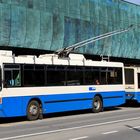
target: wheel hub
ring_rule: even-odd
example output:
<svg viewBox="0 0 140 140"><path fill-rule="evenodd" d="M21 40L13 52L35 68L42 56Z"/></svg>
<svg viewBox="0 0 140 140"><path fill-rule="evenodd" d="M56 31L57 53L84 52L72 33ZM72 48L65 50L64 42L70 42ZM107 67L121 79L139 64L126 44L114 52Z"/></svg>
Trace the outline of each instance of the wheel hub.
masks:
<svg viewBox="0 0 140 140"><path fill-rule="evenodd" d="M30 111L31 115L36 115L38 111L38 107L34 105L33 104L30 108L29 113Z"/></svg>
<svg viewBox="0 0 140 140"><path fill-rule="evenodd" d="M100 105L100 102L99 101L95 101L94 104L94 108L99 109Z"/></svg>

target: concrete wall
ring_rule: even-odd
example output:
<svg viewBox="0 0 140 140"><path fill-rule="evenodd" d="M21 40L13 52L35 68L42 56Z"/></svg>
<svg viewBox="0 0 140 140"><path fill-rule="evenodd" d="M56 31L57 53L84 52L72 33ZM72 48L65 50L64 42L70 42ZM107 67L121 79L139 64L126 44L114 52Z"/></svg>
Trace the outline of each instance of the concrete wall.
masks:
<svg viewBox="0 0 140 140"><path fill-rule="evenodd" d="M118 29L121 29L127 27L132 24L136 25L140 23L140 6L128 3L121 0L0 0L0 47L7 47L32 48L46 50L54 50L54 51L63 47L66 47L82 40L108 32ZM140 29L136 28L135 30L129 32L104 39L88 45L83 48L77 50L82 53L100 55L108 55L117 57L132 58L136 58L140 59Z"/></svg>

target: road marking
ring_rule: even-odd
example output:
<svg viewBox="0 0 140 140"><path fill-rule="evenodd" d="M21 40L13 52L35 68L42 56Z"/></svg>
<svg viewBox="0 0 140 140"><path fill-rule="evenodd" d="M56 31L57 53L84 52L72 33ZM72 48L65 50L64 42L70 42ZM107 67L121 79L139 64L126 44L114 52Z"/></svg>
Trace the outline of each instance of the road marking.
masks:
<svg viewBox="0 0 140 140"><path fill-rule="evenodd" d="M70 139L71 140L79 140L88 138L88 136L84 136L82 137L81 137Z"/></svg>
<svg viewBox="0 0 140 140"><path fill-rule="evenodd" d="M4 138L0 138L0 140L10 140L15 139L28 137L41 135L55 133L65 131L73 130L85 128L99 126L110 124L122 122L127 121L137 120L140 119L140 117L134 117L136 118L131 118L119 120L107 122L100 123L96 124L86 125L74 127L61 129L58 129L50 131L46 131L37 133L33 133L29 134L16 136Z"/></svg>
<svg viewBox="0 0 140 140"><path fill-rule="evenodd" d="M10 127L14 125L11 124L0 124L0 127Z"/></svg>
<svg viewBox="0 0 140 140"><path fill-rule="evenodd" d="M135 129L140 128L140 126L137 126L133 127L128 129Z"/></svg>
<svg viewBox="0 0 140 140"><path fill-rule="evenodd" d="M77 118L82 116L80 115L71 115L69 116L53 117L48 119L47 117L45 120L45 118L42 120L37 120L32 122L28 121L16 122L10 122L10 124L5 122L6 123L0 124L0 127L6 127L5 125L13 126L20 125L29 124L30 126L31 122L33 124L37 124L39 122L46 122L47 119L47 122L57 121L58 119L65 120L71 118ZM136 114L135 112L135 116L137 114L139 115L140 113L137 113L140 111L140 108L133 108L133 111L132 108L125 108L125 111L124 109L123 111L124 107L116 107L120 109L121 110L117 110L117 112L114 111L116 110L105 111L100 114L101 113L94 114L94 116L101 116L103 114L111 114L112 112L116 114L120 112L130 112L138 110L136 111L138 111ZM83 119L85 116L93 116L93 113L85 113L87 114L82 114ZM120 115L119 113L119 116L127 116L126 114ZM112 117L106 117L109 118L114 118L114 116Z"/></svg>
<svg viewBox="0 0 140 140"><path fill-rule="evenodd" d="M117 133L119 131L110 131L108 132L103 133L101 134L107 135L108 134Z"/></svg>

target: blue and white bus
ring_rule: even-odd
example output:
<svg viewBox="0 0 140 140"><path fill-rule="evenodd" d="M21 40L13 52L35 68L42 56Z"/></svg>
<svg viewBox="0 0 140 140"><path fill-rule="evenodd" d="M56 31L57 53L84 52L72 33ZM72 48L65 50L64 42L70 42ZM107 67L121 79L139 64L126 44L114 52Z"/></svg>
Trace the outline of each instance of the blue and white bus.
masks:
<svg viewBox="0 0 140 140"><path fill-rule="evenodd" d="M108 107L118 106L125 103L125 95L124 72L124 68L123 63L115 62L98 61L86 60L83 55L77 54L70 54L68 59L58 58L58 56L53 54L40 55L39 57L31 56L19 56L13 57L12 52L8 51L0 51L0 103L0 117L6 117L27 116L28 120L34 120L38 119L40 115L48 113L60 112L77 110L92 109L93 112L99 112L103 110L103 108Z"/></svg>
<svg viewBox="0 0 140 140"><path fill-rule="evenodd" d="M138 101L136 102L140 103L140 67L136 66L128 66L130 67L125 67L125 84L126 96L126 100L131 101Z"/></svg>

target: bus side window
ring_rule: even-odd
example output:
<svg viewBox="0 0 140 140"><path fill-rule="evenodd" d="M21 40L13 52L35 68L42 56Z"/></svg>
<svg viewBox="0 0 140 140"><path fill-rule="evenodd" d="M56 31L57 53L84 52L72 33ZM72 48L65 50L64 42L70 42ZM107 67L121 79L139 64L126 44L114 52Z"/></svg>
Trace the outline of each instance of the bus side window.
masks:
<svg viewBox="0 0 140 140"><path fill-rule="evenodd" d="M4 70L4 75L5 79L4 77L5 81L4 79L5 83L4 81L4 87L9 87L11 84L10 85L12 77L11 71L7 70L5 72Z"/></svg>
<svg viewBox="0 0 140 140"><path fill-rule="evenodd" d="M125 84L129 85L127 84L131 85L129 84L134 84L134 69L129 68L131 69L129 69L125 68Z"/></svg>
<svg viewBox="0 0 140 140"><path fill-rule="evenodd" d="M68 66L67 69L67 85L69 86L72 85L70 86L75 85L83 85L83 68L82 67L74 66Z"/></svg>
<svg viewBox="0 0 140 140"><path fill-rule="evenodd" d="M16 87L21 86L21 76L20 65L4 64L4 87Z"/></svg>
<svg viewBox="0 0 140 140"><path fill-rule="evenodd" d="M36 65L28 64L24 64L23 67L23 85L24 87L28 87L32 86L30 87L37 86L44 86L45 84L45 66L43 65Z"/></svg>
<svg viewBox="0 0 140 140"><path fill-rule="evenodd" d="M21 84L20 71L18 70L6 70L4 73L5 77L5 81L4 86L6 87L10 87L21 86Z"/></svg>
<svg viewBox="0 0 140 140"><path fill-rule="evenodd" d="M18 70L14 70L13 73L13 79L12 79L14 83L14 86L21 86L21 78L20 71Z"/></svg>

